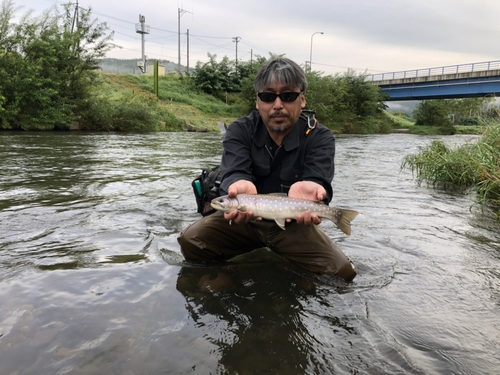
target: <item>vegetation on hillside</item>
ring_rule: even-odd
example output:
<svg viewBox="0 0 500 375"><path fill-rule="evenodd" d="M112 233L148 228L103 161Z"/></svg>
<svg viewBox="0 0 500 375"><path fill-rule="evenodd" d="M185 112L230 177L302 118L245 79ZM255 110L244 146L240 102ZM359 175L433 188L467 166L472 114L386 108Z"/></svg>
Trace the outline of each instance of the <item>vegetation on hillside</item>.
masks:
<svg viewBox="0 0 500 375"><path fill-rule="evenodd" d="M188 123L198 129L204 128L210 131L220 131L216 123L221 122L228 124L240 115L242 109L234 105L229 105L205 93L186 82L186 77L174 74L159 77L159 99L153 93L153 77L142 75L129 75L101 74L100 84L96 91L100 105L108 107L113 106L120 107L124 102L123 98L128 98L137 102L141 109L140 113L147 112L154 117L149 130L186 131Z"/></svg>
<svg viewBox="0 0 500 375"><path fill-rule="evenodd" d="M402 169L407 168L411 169L419 183L425 181L433 186L448 189L475 189L478 194L478 202L482 205L491 204L494 208L500 221L500 122L494 122L488 126L477 143L468 143L456 148L450 148L441 141L434 141L418 153L407 155L402 163Z"/></svg>
<svg viewBox="0 0 500 375"><path fill-rule="evenodd" d="M397 129L407 129L415 125L415 120L409 116L409 115L403 112L398 112L394 113L394 112L387 111L386 114L391 120L394 125L393 127Z"/></svg>
<svg viewBox="0 0 500 375"><path fill-rule="evenodd" d="M78 120L81 130L94 131L139 131L182 130L184 127L181 121L159 102L155 96L141 89L121 76L115 75L98 74L89 97L85 104L84 110L78 113Z"/></svg>

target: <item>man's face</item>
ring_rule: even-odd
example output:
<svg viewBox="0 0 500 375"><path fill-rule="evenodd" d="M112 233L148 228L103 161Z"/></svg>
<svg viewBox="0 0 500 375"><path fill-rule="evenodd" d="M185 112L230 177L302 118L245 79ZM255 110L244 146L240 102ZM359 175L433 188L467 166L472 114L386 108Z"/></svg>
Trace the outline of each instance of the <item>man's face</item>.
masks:
<svg viewBox="0 0 500 375"><path fill-rule="evenodd" d="M305 108L306 102L304 93L301 93L293 102L285 102L279 96L272 102L265 102L258 97L257 98L256 107L260 114L269 132L282 133L287 134L293 127L298 120L302 109ZM277 83L271 86L263 88L260 92L279 94L290 93L296 93L300 92L300 89L286 86L279 83Z"/></svg>

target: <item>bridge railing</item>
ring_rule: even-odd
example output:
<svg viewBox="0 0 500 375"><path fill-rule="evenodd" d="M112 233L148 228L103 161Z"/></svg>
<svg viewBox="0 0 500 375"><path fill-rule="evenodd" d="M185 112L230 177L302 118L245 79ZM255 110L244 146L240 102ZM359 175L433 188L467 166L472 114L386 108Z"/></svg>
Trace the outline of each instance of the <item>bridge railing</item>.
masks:
<svg viewBox="0 0 500 375"><path fill-rule="evenodd" d="M368 76L368 80L375 81L422 77L435 76L448 74L467 73L481 71L495 70L500 69L500 60L496 60L494 61L471 63L430 68L418 69L385 73L379 73Z"/></svg>

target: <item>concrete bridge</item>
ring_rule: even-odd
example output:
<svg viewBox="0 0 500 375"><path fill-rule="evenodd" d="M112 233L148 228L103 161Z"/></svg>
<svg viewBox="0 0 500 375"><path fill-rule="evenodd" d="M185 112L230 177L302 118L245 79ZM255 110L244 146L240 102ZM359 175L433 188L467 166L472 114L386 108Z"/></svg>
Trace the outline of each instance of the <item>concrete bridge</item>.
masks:
<svg viewBox="0 0 500 375"><path fill-rule="evenodd" d="M422 69L367 75L367 80L381 87L382 91L390 96L389 101L437 99L494 96L500 96L500 60L485 62L473 63Z"/></svg>

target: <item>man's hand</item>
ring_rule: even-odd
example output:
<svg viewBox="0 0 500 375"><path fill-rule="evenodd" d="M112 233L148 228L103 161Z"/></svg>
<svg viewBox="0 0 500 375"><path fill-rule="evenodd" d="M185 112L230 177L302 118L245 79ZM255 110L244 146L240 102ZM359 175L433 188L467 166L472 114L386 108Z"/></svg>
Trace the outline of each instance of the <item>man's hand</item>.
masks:
<svg viewBox="0 0 500 375"><path fill-rule="evenodd" d="M228 196L232 198L239 194L257 194L257 190L255 186L252 182L245 180L239 180L229 186L228 191ZM233 221L237 224L244 223L248 223L253 217L253 211L244 212L240 212L235 210L233 211L224 213L224 218L229 221ZM257 220L262 220L262 218L258 217Z"/></svg>
<svg viewBox="0 0 500 375"><path fill-rule="evenodd" d="M290 188L288 195L289 197L296 198L306 199L314 201L321 201L327 197L327 193L323 186L314 182L310 181L300 181L293 184ZM296 220L298 224L303 225L309 226L313 224L317 225L321 223L321 219L316 215L311 215L309 211L307 211L301 215L297 215ZM288 219L287 221L289 222L292 220Z"/></svg>

